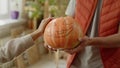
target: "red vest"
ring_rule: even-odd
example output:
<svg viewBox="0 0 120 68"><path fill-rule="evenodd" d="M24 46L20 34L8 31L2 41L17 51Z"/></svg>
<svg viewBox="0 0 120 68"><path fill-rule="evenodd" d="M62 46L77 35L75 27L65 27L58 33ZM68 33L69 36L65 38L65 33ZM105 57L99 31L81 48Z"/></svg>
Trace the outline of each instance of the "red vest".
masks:
<svg viewBox="0 0 120 68"><path fill-rule="evenodd" d="M101 36L103 37L114 34L118 32L118 25L120 21L120 0L103 0L102 8L100 16L99 27L98 26L99 30L98 29L99 36ZM81 26L84 33L85 35L91 22L96 8L97 2L97 0L76 0L76 4L75 17L76 20L80 25ZM103 62L104 68L120 68L120 48L98 48L100 49L101 57L101 58ZM73 55L72 54L68 60L67 68L70 68L70 66L72 62L73 61L76 54Z"/></svg>

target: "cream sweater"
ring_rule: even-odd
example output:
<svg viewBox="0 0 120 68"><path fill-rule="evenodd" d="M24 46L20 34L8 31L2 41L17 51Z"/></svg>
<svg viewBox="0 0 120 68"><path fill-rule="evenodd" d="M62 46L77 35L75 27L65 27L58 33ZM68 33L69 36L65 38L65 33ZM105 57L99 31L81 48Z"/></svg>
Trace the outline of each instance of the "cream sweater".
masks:
<svg viewBox="0 0 120 68"><path fill-rule="evenodd" d="M13 39L7 42L4 46L0 48L0 63L3 63L11 60L15 57L22 53L23 52L28 48L34 44L34 42L31 36L29 35L24 36L19 38Z"/></svg>

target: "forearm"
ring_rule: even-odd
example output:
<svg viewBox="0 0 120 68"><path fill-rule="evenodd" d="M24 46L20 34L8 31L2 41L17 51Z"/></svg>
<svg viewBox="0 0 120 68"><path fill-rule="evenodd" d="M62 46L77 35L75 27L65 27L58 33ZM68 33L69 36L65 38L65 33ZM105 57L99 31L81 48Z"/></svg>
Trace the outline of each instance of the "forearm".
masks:
<svg viewBox="0 0 120 68"><path fill-rule="evenodd" d="M110 36L104 37L99 37L91 38L88 43L88 45L99 47L104 47L108 48L113 47L120 47L120 34L115 34Z"/></svg>
<svg viewBox="0 0 120 68"><path fill-rule="evenodd" d="M23 52L27 49L34 44L34 42L31 36L32 35L26 35L26 36L19 38L13 39L7 42L4 46L0 48L0 62L3 62L1 63L6 62L11 60L16 56L17 56Z"/></svg>
<svg viewBox="0 0 120 68"><path fill-rule="evenodd" d="M42 36L43 33L38 30L34 31L34 32L30 34L32 38L34 41L38 38Z"/></svg>
<svg viewBox="0 0 120 68"><path fill-rule="evenodd" d="M0 62L6 62L12 59L16 56L17 56L23 52L31 46L33 45L35 40L41 36L44 32L46 25L54 18L49 18L42 20L42 21L38 29L32 33L28 35L24 36L20 38L18 38L11 40L8 42L7 43L7 44L0 48Z"/></svg>

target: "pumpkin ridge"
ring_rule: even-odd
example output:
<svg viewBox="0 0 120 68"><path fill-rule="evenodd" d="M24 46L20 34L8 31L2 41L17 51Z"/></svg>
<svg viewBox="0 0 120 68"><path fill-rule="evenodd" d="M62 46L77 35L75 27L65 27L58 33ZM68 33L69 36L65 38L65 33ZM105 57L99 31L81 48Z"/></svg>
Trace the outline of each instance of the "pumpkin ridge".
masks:
<svg viewBox="0 0 120 68"><path fill-rule="evenodd" d="M48 24L45 29L44 35L45 41L45 43L49 44L50 47L58 49L70 49L77 46L78 45L75 45L79 43L78 38L83 35L79 35L83 33L81 32L82 30L78 27L80 27L75 20L76 19L74 19L71 17L61 17L63 18L59 17L61 18L55 18L57 19L53 20L49 23Z"/></svg>

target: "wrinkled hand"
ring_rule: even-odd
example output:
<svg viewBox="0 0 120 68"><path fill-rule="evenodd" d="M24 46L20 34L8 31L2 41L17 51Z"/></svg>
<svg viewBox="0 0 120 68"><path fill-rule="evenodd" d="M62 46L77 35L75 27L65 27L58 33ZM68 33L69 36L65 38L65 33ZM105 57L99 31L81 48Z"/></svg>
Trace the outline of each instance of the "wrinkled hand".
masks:
<svg viewBox="0 0 120 68"><path fill-rule="evenodd" d="M79 39L80 42L79 42L78 46L72 49L67 50L63 50L66 52L70 54L78 53L79 52L85 48L88 44L89 43L89 39L86 35L85 37Z"/></svg>
<svg viewBox="0 0 120 68"><path fill-rule="evenodd" d="M42 33L44 33L44 32L46 25L54 18L50 17L52 18L47 18L42 20L40 25L38 26L40 27L36 30Z"/></svg>
<svg viewBox="0 0 120 68"><path fill-rule="evenodd" d="M51 51L57 51L57 49L51 47L45 43L44 44L45 48L46 48Z"/></svg>
<svg viewBox="0 0 120 68"><path fill-rule="evenodd" d="M85 48L89 43L90 39L86 36L84 37L79 39L80 42L79 42L78 46L72 49L62 49L62 51L64 51L70 54L78 53L79 52ZM57 51L57 49L53 48L52 48L48 45L44 44L44 46L48 49L52 51ZM61 50L61 49L60 48L60 50Z"/></svg>
<svg viewBox="0 0 120 68"><path fill-rule="evenodd" d="M45 20L44 18L39 26L39 28L30 34L32 38L34 41L39 37L42 35L43 35L46 25L54 18L46 18Z"/></svg>

